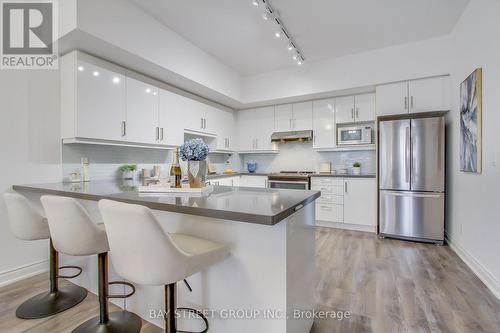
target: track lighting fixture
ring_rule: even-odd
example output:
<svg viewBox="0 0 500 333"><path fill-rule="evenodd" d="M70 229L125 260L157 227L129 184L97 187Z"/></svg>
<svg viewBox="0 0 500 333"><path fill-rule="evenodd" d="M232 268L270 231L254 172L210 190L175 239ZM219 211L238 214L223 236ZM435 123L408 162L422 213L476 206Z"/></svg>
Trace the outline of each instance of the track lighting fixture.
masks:
<svg viewBox="0 0 500 333"><path fill-rule="evenodd" d="M264 6L264 10L262 14L262 19L266 21L270 21L271 19L277 24L277 28L274 33L274 38L279 39L283 36L287 43L287 47L288 51L293 51L294 53L292 57L294 61L296 61L297 65L302 65L305 59L302 53L297 45L293 40L293 38L288 31L279 15L278 11L273 8L269 2L269 0L252 0L252 6L260 6L261 4Z"/></svg>

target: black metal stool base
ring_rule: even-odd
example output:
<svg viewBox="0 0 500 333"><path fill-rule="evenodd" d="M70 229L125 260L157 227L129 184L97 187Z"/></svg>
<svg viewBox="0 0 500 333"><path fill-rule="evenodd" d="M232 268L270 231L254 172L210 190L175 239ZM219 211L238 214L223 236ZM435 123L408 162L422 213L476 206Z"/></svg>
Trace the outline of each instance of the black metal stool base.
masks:
<svg viewBox="0 0 500 333"><path fill-rule="evenodd" d="M140 317L130 312L126 311L117 311L109 314L109 320L105 323L101 323L99 316L93 318L85 322L72 331L72 333L139 333L141 329L142 322Z"/></svg>
<svg viewBox="0 0 500 333"><path fill-rule="evenodd" d="M187 331L176 329L176 333L205 333L208 331L209 325L207 318L204 315L201 311L191 308L184 307L181 307L177 308L177 311L184 311L188 312L193 313L199 317L203 320L205 325L205 329L204 330L195 332L196 331Z"/></svg>
<svg viewBox="0 0 500 333"><path fill-rule="evenodd" d="M75 306L84 300L87 295L87 290L78 286L69 286L67 287L61 288L56 292L53 293L47 292L39 294L27 300L18 307L16 311L16 317L23 319L36 319L48 317L69 309Z"/></svg>

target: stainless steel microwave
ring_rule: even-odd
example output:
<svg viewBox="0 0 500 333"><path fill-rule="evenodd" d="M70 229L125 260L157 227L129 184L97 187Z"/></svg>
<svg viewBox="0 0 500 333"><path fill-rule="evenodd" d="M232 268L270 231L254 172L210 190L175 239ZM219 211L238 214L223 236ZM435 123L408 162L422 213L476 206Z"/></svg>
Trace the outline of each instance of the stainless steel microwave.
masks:
<svg viewBox="0 0 500 333"><path fill-rule="evenodd" d="M373 144L373 127L369 125L360 125L358 126L342 127L338 127L337 132L338 133L337 140L337 145L352 145Z"/></svg>

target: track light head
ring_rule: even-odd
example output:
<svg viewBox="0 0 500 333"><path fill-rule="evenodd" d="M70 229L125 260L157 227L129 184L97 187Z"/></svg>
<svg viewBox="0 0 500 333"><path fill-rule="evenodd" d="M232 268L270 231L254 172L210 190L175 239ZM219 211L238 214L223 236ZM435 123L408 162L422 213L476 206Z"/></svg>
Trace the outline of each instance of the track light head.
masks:
<svg viewBox="0 0 500 333"><path fill-rule="evenodd" d="M281 38L282 33L281 30L277 30L277 32L276 30L274 34L275 38L279 39L280 38Z"/></svg>
<svg viewBox="0 0 500 333"><path fill-rule="evenodd" d="M252 0L251 2L253 6L259 6L259 2L261 1L258 0Z"/></svg>

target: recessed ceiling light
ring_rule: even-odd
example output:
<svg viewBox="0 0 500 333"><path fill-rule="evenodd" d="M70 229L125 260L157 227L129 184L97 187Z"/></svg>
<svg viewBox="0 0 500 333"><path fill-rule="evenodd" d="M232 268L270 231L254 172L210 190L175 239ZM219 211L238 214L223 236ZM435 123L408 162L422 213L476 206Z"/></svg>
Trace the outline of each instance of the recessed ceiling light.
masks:
<svg viewBox="0 0 500 333"><path fill-rule="evenodd" d="M295 53L292 57L293 60L298 60L299 58L299 54L297 53Z"/></svg>
<svg viewBox="0 0 500 333"><path fill-rule="evenodd" d="M93 76L97 77L98 76L101 74L97 71L94 71L93 74Z"/></svg>
<svg viewBox="0 0 500 333"><path fill-rule="evenodd" d="M153 95L157 95L157 91L155 91L154 90Z"/></svg>
<svg viewBox="0 0 500 333"><path fill-rule="evenodd" d="M259 1L257 0L252 0L251 4L252 2L252 5L257 6L259 6Z"/></svg>
<svg viewBox="0 0 500 333"><path fill-rule="evenodd" d="M113 80L112 78L113 83L118 84L120 82L120 78L118 77L113 77Z"/></svg>
<svg viewBox="0 0 500 333"><path fill-rule="evenodd" d="M84 71L84 67L82 66L78 66L78 70L80 71Z"/></svg>
<svg viewBox="0 0 500 333"><path fill-rule="evenodd" d="M289 42L287 46L287 50L290 51L291 51L295 48L292 42Z"/></svg>
<svg viewBox="0 0 500 333"><path fill-rule="evenodd" d="M146 91L146 93L151 93L151 89L149 88L147 88Z"/></svg>
<svg viewBox="0 0 500 333"><path fill-rule="evenodd" d="M276 31L274 34L275 38L279 39L280 37L281 39L281 31Z"/></svg>
<svg viewBox="0 0 500 333"><path fill-rule="evenodd" d="M297 62L297 65L301 66L303 63L303 62L300 58Z"/></svg>

